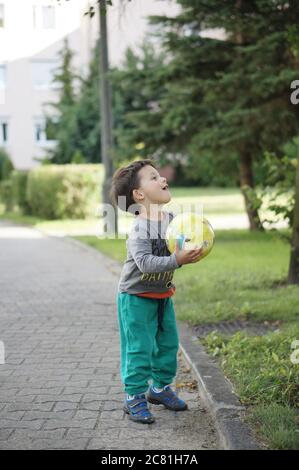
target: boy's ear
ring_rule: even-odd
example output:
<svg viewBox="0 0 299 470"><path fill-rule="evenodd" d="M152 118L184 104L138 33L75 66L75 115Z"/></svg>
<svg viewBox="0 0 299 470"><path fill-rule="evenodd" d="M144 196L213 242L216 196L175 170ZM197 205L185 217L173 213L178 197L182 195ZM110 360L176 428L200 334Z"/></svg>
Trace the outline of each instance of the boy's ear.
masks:
<svg viewBox="0 0 299 470"><path fill-rule="evenodd" d="M144 195L143 192L138 189L134 189L132 193L134 198L138 199L136 200L140 200L144 199Z"/></svg>

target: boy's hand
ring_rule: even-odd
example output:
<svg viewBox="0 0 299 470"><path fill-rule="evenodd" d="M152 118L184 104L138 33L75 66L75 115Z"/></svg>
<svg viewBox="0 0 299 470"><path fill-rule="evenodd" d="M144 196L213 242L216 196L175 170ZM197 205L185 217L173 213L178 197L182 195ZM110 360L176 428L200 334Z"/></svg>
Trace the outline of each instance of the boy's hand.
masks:
<svg viewBox="0 0 299 470"><path fill-rule="evenodd" d="M178 265L188 264L198 262L202 254L202 248L188 250L180 249L178 240L176 240L175 247L175 253ZM188 239L185 240L188 241Z"/></svg>

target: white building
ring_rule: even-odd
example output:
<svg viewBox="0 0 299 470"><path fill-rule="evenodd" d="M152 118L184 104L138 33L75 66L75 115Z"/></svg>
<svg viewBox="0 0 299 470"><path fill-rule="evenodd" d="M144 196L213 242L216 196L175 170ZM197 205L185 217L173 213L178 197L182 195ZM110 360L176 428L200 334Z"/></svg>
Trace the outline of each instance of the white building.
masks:
<svg viewBox="0 0 299 470"><path fill-rule="evenodd" d="M77 52L74 63L80 69L84 63L85 59L81 27L82 11L85 1L79 0L66 2L60 7L56 1L36 0L0 0L0 117L0 144L6 148L10 155L16 168L30 168L38 163L34 161L34 157L42 157L45 153L45 147L54 144L46 139L43 120L43 103L47 101L55 101L55 92L52 82L53 71L58 64L57 53L62 47L64 37L68 38L70 47Z"/></svg>
<svg viewBox="0 0 299 470"><path fill-rule="evenodd" d="M26 0L0 0L0 146L7 149L16 168L23 169L31 168L39 164L36 159L43 158L47 147L55 145L55 141L48 141L45 131L43 116L43 103L56 101L57 92L53 87L52 79L54 71L58 64L58 53L62 48L64 39L67 38L71 49L75 52L73 64L81 74L85 74L95 40L98 36L99 21L97 15L92 18L84 14L89 6L96 5L95 0ZM115 0L108 11L109 51L111 65L118 64L122 61L125 49L129 46L137 49L148 27L146 17L151 14L177 14L178 8L175 2L168 0L134 0L130 2Z"/></svg>

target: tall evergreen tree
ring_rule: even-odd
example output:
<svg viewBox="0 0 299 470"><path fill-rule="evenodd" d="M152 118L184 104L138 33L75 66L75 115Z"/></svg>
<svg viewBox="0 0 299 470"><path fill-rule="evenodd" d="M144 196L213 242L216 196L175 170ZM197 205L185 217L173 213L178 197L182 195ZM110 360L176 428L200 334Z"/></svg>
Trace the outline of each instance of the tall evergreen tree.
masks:
<svg viewBox="0 0 299 470"><path fill-rule="evenodd" d="M89 65L89 70L86 79L82 79L80 92L77 101L75 109L75 124L72 137L73 145L82 155L87 163L97 163L101 161L101 136L100 113L99 72L99 42L97 41L93 51L91 63Z"/></svg>
<svg viewBox="0 0 299 470"><path fill-rule="evenodd" d="M253 163L258 164L265 150L278 151L283 143L299 131L298 109L290 104L289 89L291 81L295 79L298 73L288 39L288 31L296 24L299 11L298 1L270 0L257 0L253 1L241 0L177 0L183 11L175 18L157 16L152 18L152 22L161 26L160 35L165 47L173 57L171 64L172 72L169 89L168 102L174 100L163 120L164 124L171 121L172 116L179 130L185 137L186 147L190 157L190 172L201 166L201 161L207 156L212 155L224 168L227 163L235 160L238 164L239 182L245 197L245 202L251 229L259 228L260 224L257 212L251 205L247 195L247 189L254 186ZM224 37L220 39L205 37L199 34L209 28L221 28L224 32Z"/></svg>
<svg viewBox="0 0 299 470"><path fill-rule="evenodd" d="M237 176L231 158L222 166L226 169L222 174L218 164L206 151L205 159L200 160L204 167L196 168L192 161L192 170L184 176L184 168L181 163L186 160L186 152L188 143L199 130L198 125L198 120L194 119L194 115L201 116L208 110L202 108L201 97L195 94L190 94L190 85L194 79L190 78L181 61L177 63L173 60L169 62L169 54L158 50L148 39L141 46L137 53L128 48L122 67L112 71L112 79L114 94L114 113L116 145L115 154L115 160L131 159L136 156L145 157L157 157L162 165L170 162L180 168L180 178L205 185L216 184L236 184ZM177 80L172 82L174 75Z"/></svg>
<svg viewBox="0 0 299 470"><path fill-rule="evenodd" d="M50 115L46 118L55 131L54 137L57 142L57 146L53 149L49 150L50 161L54 163L67 163L81 161L95 163L100 161L101 157L101 142L99 100L99 44L97 42L94 48L91 63L86 77L79 76L72 68L71 62L73 55L65 42L65 47L60 53L61 59L61 65L58 71L54 76L54 80L59 90L58 102L47 104L56 109L57 117L54 124ZM79 80L79 84L76 94L74 85L75 80Z"/></svg>
<svg viewBox="0 0 299 470"><path fill-rule="evenodd" d="M58 54L61 60L61 63L53 77L53 82L58 92L58 98L56 102L50 102L46 103L46 107L54 108L55 122L52 116L47 110L45 111L47 123L55 129L55 135L54 137L58 144L52 149L48 149L49 160L53 163L68 163L71 161L74 151L70 137L72 136L76 121L76 115L75 111L76 103L75 80L80 79L72 67L72 61L74 54L69 47L67 39L65 39L63 48Z"/></svg>
<svg viewBox="0 0 299 470"><path fill-rule="evenodd" d="M113 111L116 146L114 153L115 161L128 160L134 158L138 154L141 158L158 155L162 164L166 153L170 149L172 138L168 130L162 127L162 111L159 104L166 91L165 87L167 82L165 75L167 69L165 62L166 58L164 54L156 52L154 46L149 42L144 41L141 45L138 53L134 53L130 48L126 50L125 58L121 67L112 69L111 75L113 90Z"/></svg>

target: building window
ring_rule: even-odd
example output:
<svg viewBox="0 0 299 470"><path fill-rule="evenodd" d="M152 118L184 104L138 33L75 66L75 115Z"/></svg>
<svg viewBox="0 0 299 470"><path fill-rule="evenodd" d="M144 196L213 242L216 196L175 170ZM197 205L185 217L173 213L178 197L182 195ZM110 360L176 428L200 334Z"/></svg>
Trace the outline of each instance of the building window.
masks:
<svg viewBox="0 0 299 470"><path fill-rule="evenodd" d="M6 84L6 66L0 64L0 88L5 88Z"/></svg>
<svg viewBox="0 0 299 470"><path fill-rule="evenodd" d="M43 28L46 29L55 29L55 8L52 6L43 6L42 9L42 14Z"/></svg>
<svg viewBox="0 0 299 470"><path fill-rule="evenodd" d="M34 5L33 8L33 25L35 29L55 29L56 25L55 7L52 5L43 6L41 5Z"/></svg>
<svg viewBox="0 0 299 470"><path fill-rule="evenodd" d="M48 61L43 60L39 61L32 61L32 74L33 84L35 88L44 89L55 88L55 84L53 82L54 74L56 69L58 65L58 61L54 60Z"/></svg>
<svg viewBox="0 0 299 470"><path fill-rule="evenodd" d="M4 4L0 4L0 28L4 28L5 24L5 18L4 14L5 16L4 9Z"/></svg>
<svg viewBox="0 0 299 470"><path fill-rule="evenodd" d="M33 8L32 13L33 11L33 27L35 28L39 27L37 26L38 24L38 6L35 5L31 8Z"/></svg>
<svg viewBox="0 0 299 470"><path fill-rule="evenodd" d="M57 118L53 117L50 119L46 119L42 117L40 118L36 118L34 124L34 139L37 144L42 144L51 143L55 142L56 131L57 127Z"/></svg>
<svg viewBox="0 0 299 470"><path fill-rule="evenodd" d="M5 102L6 83L6 66L0 64L0 105L4 104Z"/></svg>
<svg viewBox="0 0 299 470"><path fill-rule="evenodd" d="M40 122L36 122L35 125L35 141L39 143L45 141L46 139L46 137L43 124Z"/></svg>
<svg viewBox="0 0 299 470"><path fill-rule="evenodd" d="M6 144L8 141L8 122L5 120L1 120L0 118L0 145Z"/></svg>

